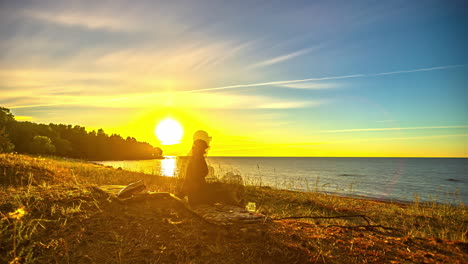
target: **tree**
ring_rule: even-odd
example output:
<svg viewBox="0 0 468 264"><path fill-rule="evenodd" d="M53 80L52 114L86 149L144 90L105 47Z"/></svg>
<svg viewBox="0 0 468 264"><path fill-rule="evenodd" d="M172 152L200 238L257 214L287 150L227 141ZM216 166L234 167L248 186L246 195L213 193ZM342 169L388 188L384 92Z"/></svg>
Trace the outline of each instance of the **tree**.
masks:
<svg viewBox="0 0 468 264"><path fill-rule="evenodd" d="M52 143L51 139L45 136L34 136L34 137L31 143L30 148L31 153L36 154L51 154L55 153L55 147Z"/></svg>
<svg viewBox="0 0 468 264"><path fill-rule="evenodd" d="M0 153L5 152L10 152L14 150L15 146L11 141L8 135L7 130L9 130L11 126L11 124L15 122L14 116L10 111L9 109L2 107L0 107Z"/></svg>
<svg viewBox="0 0 468 264"><path fill-rule="evenodd" d="M72 150L72 148L70 143L68 140L58 137L51 140L54 142L52 142L56 149L55 154L56 154L60 156L68 156Z"/></svg>
<svg viewBox="0 0 468 264"><path fill-rule="evenodd" d="M5 131L5 128L1 128L0 131L0 153L7 153L13 151L15 146L11 143Z"/></svg>
<svg viewBox="0 0 468 264"><path fill-rule="evenodd" d="M162 157L162 153L163 153L162 149L158 147L154 147L153 154L153 156L157 158Z"/></svg>
<svg viewBox="0 0 468 264"><path fill-rule="evenodd" d="M60 124L42 124L26 121L16 121L13 114L6 108L0 107L0 152L6 152L15 151L19 153L44 154L53 154L61 156L94 160L106 160L143 159L162 158L162 149L155 147L146 142L139 142L133 137L122 138L120 135L115 134L109 135L105 133L103 129L87 132L85 127Z"/></svg>
<svg viewBox="0 0 468 264"><path fill-rule="evenodd" d="M0 107L0 128L1 128L5 126L10 123L15 121L14 116L10 111L9 109L2 107Z"/></svg>

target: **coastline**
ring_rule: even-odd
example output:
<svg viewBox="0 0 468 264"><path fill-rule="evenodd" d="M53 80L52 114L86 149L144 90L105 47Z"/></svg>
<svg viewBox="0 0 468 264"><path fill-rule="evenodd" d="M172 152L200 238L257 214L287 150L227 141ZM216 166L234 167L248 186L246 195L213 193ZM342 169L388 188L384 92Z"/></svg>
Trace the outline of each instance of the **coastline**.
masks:
<svg viewBox="0 0 468 264"><path fill-rule="evenodd" d="M385 158L376 159L360 158L322 158L268 157L264 158L238 157L210 157L206 158L211 168L209 177L218 178L230 173L241 175L244 179L246 184L268 186L288 190L295 190L307 192L318 192L345 197L400 202L412 202L416 201L455 204L468 204L468 196L464 190L468 179L461 172L465 166L465 162L454 161L435 163L427 159L422 164L430 163L434 164L431 169L435 168L433 175L424 175L424 177L416 178L412 175L419 175L425 171L421 169L408 169L404 166L415 168L415 164L420 167L421 162L397 161ZM154 174L158 173L172 177L184 173L184 161L186 157L171 158L163 160L145 161L101 161L100 164L133 171ZM456 169L449 171L443 171L446 165ZM432 177L428 181L426 177ZM447 175L445 180L443 175Z"/></svg>
<svg viewBox="0 0 468 264"><path fill-rule="evenodd" d="M269 187L245 186L246 201L256 203L257 212L267 215L271 221L257 225L221 227L211 226L176 208L152 208L157 205L135 204L123 207L92 191L91 186L107 184L125 185L143 179L150 190L172 192L176 190L179 179L115 169L90 163L12 154L0 154L0 167L3 172L0 193L0 208L3 239L0 243L7 253L0 258L1 262L10 262L15 252L26 263L47 263L54 259L60 262L79 262L85 261L98 263L119 262L143 262L158 259L163 263L213 262L212 256L216 255L218 260L230 260L226 263L293 262L310 263L319 258L332 263L397 262L463 263L468 260L465 216L468 207L443 204L403 203L337 196L329 194L276 189ZM358 217L342 217L364 215L369 223ZM16 227L21 228L22 236L18 238Z"/></svg>

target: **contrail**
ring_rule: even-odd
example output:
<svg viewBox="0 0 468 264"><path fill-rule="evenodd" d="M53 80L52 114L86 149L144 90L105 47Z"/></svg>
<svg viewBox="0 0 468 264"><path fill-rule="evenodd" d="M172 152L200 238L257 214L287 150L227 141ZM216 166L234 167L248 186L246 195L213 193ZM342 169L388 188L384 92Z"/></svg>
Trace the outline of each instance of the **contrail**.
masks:
<svg viewBox="0 0 468 264"><path fill-rule="evenodd" d="M208 91L221 90L238 88L251 87L265 86L272 85L284 84L295 83L311 81L320 81L324 80L343 79L350 78L363 77L367 75L361 74L356 74L358 75L337 76L333 77L313 78L294 80L279 81L269 82L250 84L246 84L227 86L218 87L201 89L186 91L182 92L185 93L190 93Z"/></svg>
<svg viewBox="0 0 468 264"><path fill-rule="evenodd" d="M253 87L273 85L285 84L305 82L312 81L319 81L339 79L344 79L362 77L368 77L386 75L391 75L408 73L437 70L452 68L457 68L466 66L468 64L461 64L459 65L452 65L436 67L399 71L388 72L369 74L360 74L341 76L337 76L317 78L312 78L292 80L279 81L258 83L250 84L246 84L226 86L193 90L187 91L182 92L185 93L189 93L209 91L231 89L249 87Z"/></svg>

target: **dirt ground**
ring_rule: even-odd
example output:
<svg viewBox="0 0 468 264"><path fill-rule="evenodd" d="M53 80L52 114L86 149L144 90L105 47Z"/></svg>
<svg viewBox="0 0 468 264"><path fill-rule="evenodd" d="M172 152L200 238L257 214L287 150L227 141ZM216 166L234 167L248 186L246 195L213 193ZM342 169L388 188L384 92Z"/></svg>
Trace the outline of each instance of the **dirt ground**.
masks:
<svg viewBox="0 0 468 264"><path fill-rule="evenodd" d="M40 263L225 263L466 263L468 260L467 243L447 241L437 239L410 238L402 236L396 231L378 228L334 226L329 226L309 221L291 220L270 221L258 224L218 226L209 223L170 201L161 203L143 202L124 204L113 202L102 194L92 194L98 203L94 207L84 208L86 215L69 219L65 227L59 231L48 227L37 248Z"/></svg>

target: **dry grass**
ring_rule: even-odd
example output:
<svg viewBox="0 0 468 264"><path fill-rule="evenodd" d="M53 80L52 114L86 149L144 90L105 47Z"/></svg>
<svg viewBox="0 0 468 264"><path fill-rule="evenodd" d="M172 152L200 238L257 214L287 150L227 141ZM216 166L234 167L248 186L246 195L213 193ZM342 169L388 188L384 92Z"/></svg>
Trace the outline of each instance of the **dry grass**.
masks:
<svg viewBox="0 0 468 264"><path fill-rule="evenodd" d="M250 200L257 201L260 211L274 218L282 218L290 216L328 216L351 215L365 215L376 224L397 229L405 236L430 237L442 239L468 241L465 233L468 229L467 216L467 207L461 204L457 205L444 204L433 202L426 202L422 203L416 202L408 203L386 202L352 198L341 197L319 193L287 191L268 188L261 188L250 186L247 191ZM314 220L315 223L334 225L361 225L367 223L358 217L353 219Z"/></svg>
<svg viewBox="0 0 468 264"><path fill-rule="evenodd" d="M467 228L465 206L413 203L407 204L387 203L339 197L316 193L295 192L251 186L247 186L247 200L256 203L258 209L273 218L302 215L307 216L330 216L363 214L374 220L373 224L395 228L391 229L357 227L367 224L360 218L341 219L280 220L258 225L219 227L210 225L171 205L146 203L124 206L112 202L104 196L91 190L90 185L111 184L126 184L143 179L151 190L173 192L178 184L178 179L130 172L78 161L55 158L44 158L10 154L0 154L0 252L0 263L13 263L296 263L321 262L326 263L439 262L466 263L468 259L466 238L464 234ZM15 211L22 207L26 212Z"/></svg>

